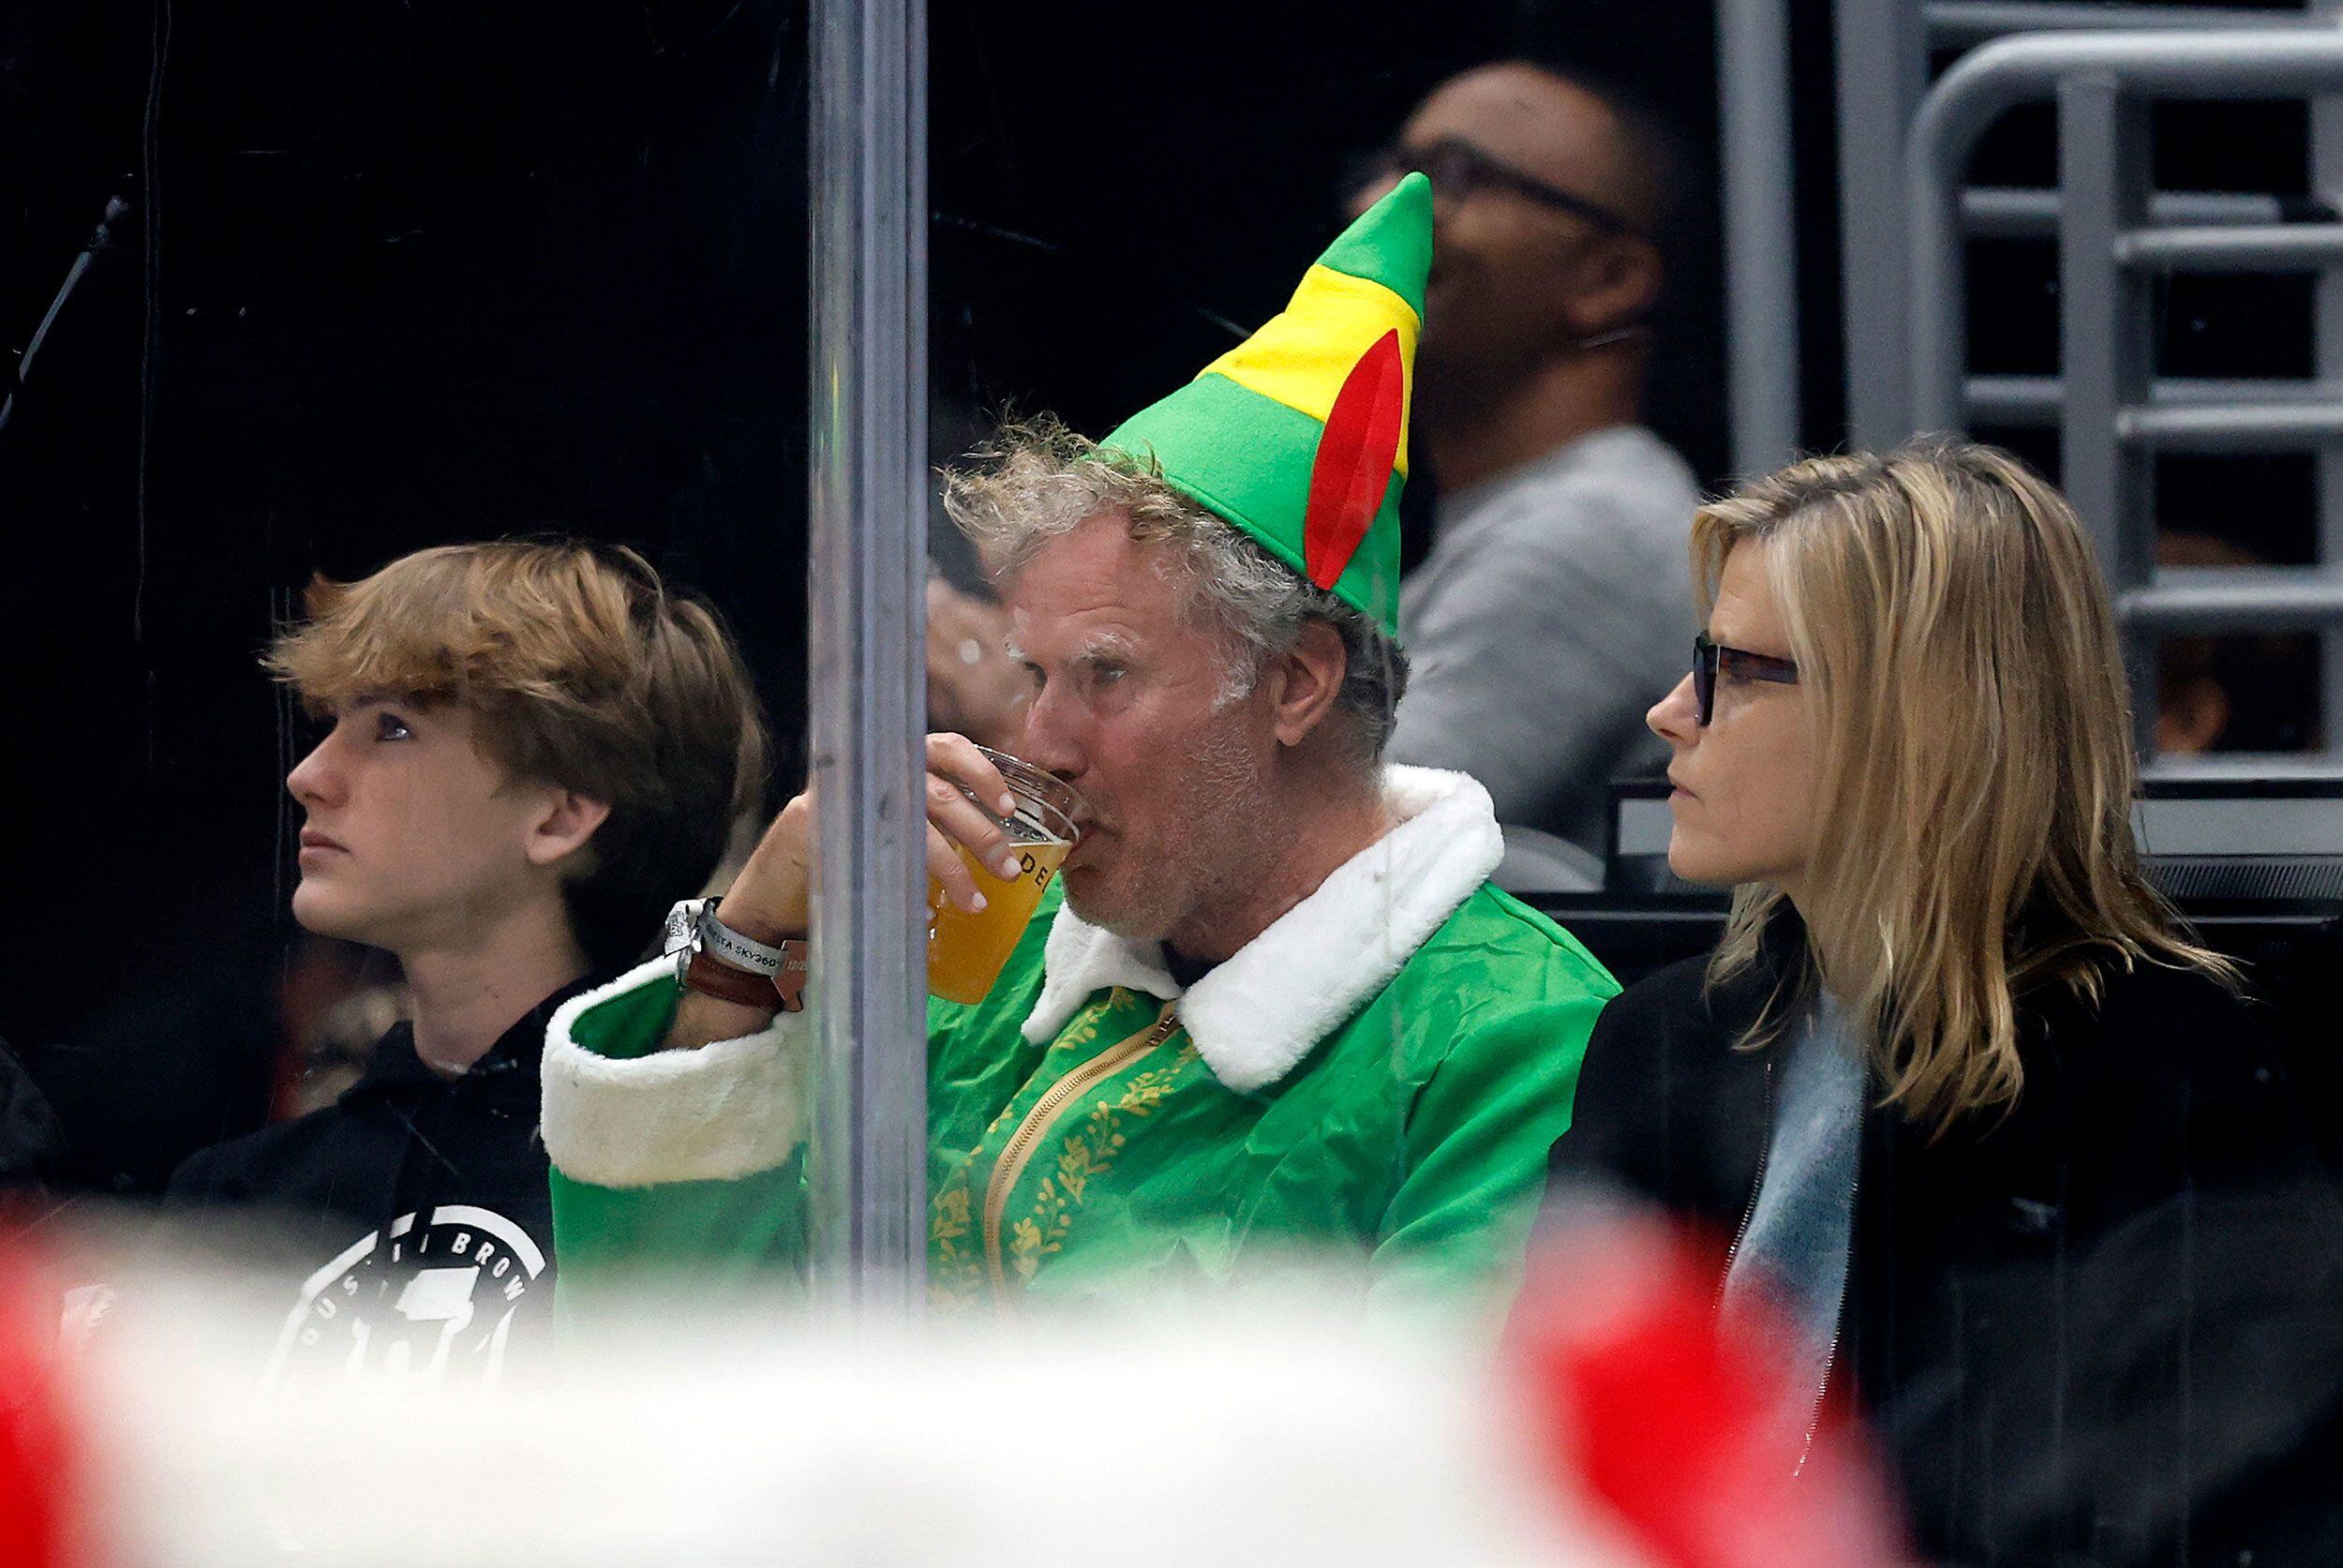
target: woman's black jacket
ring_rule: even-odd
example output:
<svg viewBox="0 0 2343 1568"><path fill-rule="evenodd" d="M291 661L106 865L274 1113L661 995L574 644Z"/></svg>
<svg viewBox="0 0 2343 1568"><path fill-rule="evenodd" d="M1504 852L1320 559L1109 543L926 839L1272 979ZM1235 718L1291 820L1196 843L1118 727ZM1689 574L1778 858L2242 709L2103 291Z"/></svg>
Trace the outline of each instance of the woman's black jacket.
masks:
<svg viewBox="0 0 2343 1568"><path fill-rule="evenodd" d="M2343 1561L2343 1213L2310 1152L2287 1077L2244 1003L2202 974L2146 965L2109 968L2098 1006L2052 986L2022 1000L2022 1093L2007 1113L1977 1116L1937 1140L1893 1108L1865 1111L1849 1276L1829 1392L1859 1409L1901 1486L1918 1545L1930 1561L2108 1563ZM1752 1204L1768 1134L1770 1053L1734 1048L1787 966L1804 962L1794 943L1775 942L1759 970L1709 995L1701 959L1660 970L1613 1000L1589 1039L1571 1128L1555 1152L1555 1193L1621 1186L1729 1238Z"/></svg>

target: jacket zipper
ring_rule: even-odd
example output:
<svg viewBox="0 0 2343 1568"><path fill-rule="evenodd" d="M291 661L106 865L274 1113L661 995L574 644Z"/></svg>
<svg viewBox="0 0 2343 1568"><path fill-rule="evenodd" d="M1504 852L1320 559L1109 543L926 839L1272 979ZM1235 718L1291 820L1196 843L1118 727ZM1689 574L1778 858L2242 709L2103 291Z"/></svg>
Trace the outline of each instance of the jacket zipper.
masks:
<svg viewBox="0 0 2343 1568"><path fill-rule="evenodd" d="M1853 1240L1856 1202L1859 1195L1860 1153L1858 1144L1856 1174L1850 1178L1849 1232L1847 1263L1843 1278L1837 1316L1815 1392L1798 1462L1793 1471L1793 1480L1801 1473L1810 1455L1842 1336L1848 1299L1851 1292L1854 1262Z"/></svg>
<svg viewBox="0 0 2343 1568"><path fill-rule="evenodd" d="M1009 1300L1000 1228L1011 1191L1042 1137L1078 1095L1162 1044L1177 1027L1175 1004L1167 1004L1156 1023L1073 1068L1052 1085L1029 1111L1003 1148L989 1178L981 1221L985 1254L997 1302L1006 1307Z"/></svg>

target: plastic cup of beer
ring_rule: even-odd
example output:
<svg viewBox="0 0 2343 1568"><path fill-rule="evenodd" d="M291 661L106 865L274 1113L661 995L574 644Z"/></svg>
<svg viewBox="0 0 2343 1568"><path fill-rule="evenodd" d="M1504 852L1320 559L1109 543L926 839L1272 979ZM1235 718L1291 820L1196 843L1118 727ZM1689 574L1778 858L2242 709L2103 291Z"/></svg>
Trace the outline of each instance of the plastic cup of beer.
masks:
<svg viewBox="0 0 2343 1568"><path fill-rule="evenodd" d="M930 922L928 950L930 988L933 995L957 1003L973 1004L984 1000L1026 928L1042 895L1074 844L1078 833L1073 821L1082 806L1079 794L1064 782L1021 759L978 747L1002 775L1016 804L1007 818L963 787L963 794L1002 825L1020 867L1018 877L1006 883L963 844L954 847L987 901L984 908L970 914L950 902L940 884L931 878L928 893Z"/></svg>

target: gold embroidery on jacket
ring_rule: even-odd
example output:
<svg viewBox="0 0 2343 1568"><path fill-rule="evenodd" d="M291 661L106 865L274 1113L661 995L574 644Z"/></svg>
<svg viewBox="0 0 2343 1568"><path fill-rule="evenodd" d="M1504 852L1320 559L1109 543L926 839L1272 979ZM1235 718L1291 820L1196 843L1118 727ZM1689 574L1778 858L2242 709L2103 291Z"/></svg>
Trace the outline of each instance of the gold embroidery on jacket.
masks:
<svg viewBox="0 0 2343 1568"><path fill-rule="evenodd" d="M1061 1147L1054 1172L1037 1186L1032 1216L1015 1221L1008 1235L1009 1262L1021 1284L1029 1287L1044 1257L1061 1251L1077 1212L1083 1205L1092 1181L1110 1172L1128 1140L1120 1121L1127 1115L1144 1119L1174 1090L1176 1074L1198 1054L1192 1043L1184 1045L1170 1064L1136 1075L1112 1102L1103 1098L1095 1102L1080 1131L1068 1135Z"/></svg>
<svg viewBox="0 0 2343 1568"><path fill-rule="evenodd" d="M997 1160L1004 1139L1021 1118L1015 1108L1034 1080L1030 1078L1002 1107L966 1157L949 1172L932 1197L930 1208L930 1300L933 1307L950 1308L977 1304L988 1292L982 1247L970 1244L975 1229L972 1196L974 1169L988 1153ZM1116 986L1077 1016L1052 1043L1044 1062L1058 1051L1080 1050L1096 1042L1111 1014L1128 1000L1128 993Z"/></svg>

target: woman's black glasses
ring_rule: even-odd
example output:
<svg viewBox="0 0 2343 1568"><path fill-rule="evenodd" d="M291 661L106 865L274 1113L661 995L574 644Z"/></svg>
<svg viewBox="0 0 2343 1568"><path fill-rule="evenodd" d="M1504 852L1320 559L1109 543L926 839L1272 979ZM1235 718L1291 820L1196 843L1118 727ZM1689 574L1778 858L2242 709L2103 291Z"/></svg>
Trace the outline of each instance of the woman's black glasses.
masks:
<svg viewBox="0 0 2343 1568"><path fill-rule="evenodd" d="M1794 661L1759 654L1715 643L1704 634L1696 635L1692 670L1699 725L1708 727L1713 716L1717 675L1721 668L1736 678L1795 685L1798 682L1798 667Z"/></svg>
<svg viewBox="0 0 2343 1568"><path fill-rule="evenodd" d="M1560 211L1570 213L1606 231L1629 235L1637 231L1623 217L1604 204L1562 189L1512 167L1459 138L1445 138L1419 146L1395 144L1363 157L1353 169L1350 189L1357 191L1420 171L1429 177L1437 197L1462 201L1477 190L1505 189Z"/></svg>

